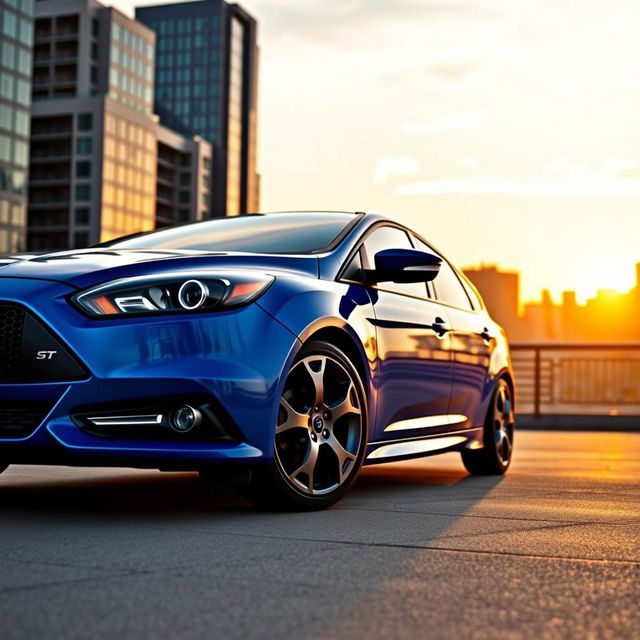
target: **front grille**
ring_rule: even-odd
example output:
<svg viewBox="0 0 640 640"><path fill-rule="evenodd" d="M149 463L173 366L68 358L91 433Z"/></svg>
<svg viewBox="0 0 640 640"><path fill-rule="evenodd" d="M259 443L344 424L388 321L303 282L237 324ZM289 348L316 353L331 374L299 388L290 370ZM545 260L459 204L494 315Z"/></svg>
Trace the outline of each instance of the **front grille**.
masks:
<svg viewBox="0 0 640 640"><path fill-rule="evenodd" d="M9 380L20 380L22 377L22 359L21 355L22 347L22 339L25 311L18 307L0 306L0 381Z"/></svg>
<svg viewBox="0 0 640 640"><path fill-rule="evenodd" d="M28 436L40 425L52 407L54 403L44 401L24 400L12 400L0 399L0 438L20 438Z"/></svg>
<svg viewBox="0 0 640 640"><path fill-rule="evenodd" d="M87 378L87 373L74 356L58 337L29 311L20 305L5 303L0 305L0 384L38 383L68 381Z"/></svg>

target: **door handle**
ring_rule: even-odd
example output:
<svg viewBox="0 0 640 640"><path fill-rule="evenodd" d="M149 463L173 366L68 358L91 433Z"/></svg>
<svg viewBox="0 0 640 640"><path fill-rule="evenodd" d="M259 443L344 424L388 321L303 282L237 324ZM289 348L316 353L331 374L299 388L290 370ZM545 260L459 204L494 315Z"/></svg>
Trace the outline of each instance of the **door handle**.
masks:
<svg viewBox="0 0 640 640"><path fill-rule="evenodd" d="M480 336L485 342L489 342L491 341L493 337L488 328L486 326L481 333Z"/></svg>
<svg viewBox="0 0 640 640"><path fill-rule="evenodd" d="M436 317L431 327L434 332L440 337L442 337L451 330L448 326L447 328L445 321L440 317Z"/></svg>

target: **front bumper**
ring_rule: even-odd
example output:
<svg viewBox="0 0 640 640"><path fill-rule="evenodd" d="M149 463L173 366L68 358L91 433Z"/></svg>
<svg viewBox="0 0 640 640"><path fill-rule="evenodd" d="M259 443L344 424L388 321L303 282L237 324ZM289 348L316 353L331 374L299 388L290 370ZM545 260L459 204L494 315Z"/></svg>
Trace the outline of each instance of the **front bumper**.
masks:
<svg viewBox="0 0 640 640"><path fill-rule="evenodd" d="M273 430L277 416L282 374L294 356L299 344L296 337L255 303L239 309L209 314L104 320L89 319L70 306L66 298L73 290L64 284L36 280L0 278L0 302L21 305L51 331L88 372L84 380L10 384L0 384L0 409L3 401L20 402L25 406L47 403L48 409L41 422L17 438L14 432L0 430L0 461L11 463L70 464L95 464L171 468L194 468L215 462L269 462L272 456ZM72 417L79 407L94 405L118 407L122 404L158 402L167 397L208 398L233 422L235 438L222 440L213 439L193 440L176 432L175 437L159 439L97 436L82 429Z"/></svg>

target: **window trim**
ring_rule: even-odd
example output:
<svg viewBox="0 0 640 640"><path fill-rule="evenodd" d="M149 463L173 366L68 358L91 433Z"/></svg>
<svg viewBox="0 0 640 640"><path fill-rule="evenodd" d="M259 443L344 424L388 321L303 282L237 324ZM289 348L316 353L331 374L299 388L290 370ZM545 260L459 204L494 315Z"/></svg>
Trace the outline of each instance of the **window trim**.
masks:
<svg viewBox="0 0 640 640"><path fill-rule="evenodd" d="M467 291L463 281L475 289L465 276L438 250L419 234L398 222L382 220L376 222L364 231L357 241L338 271L335 281L347 284L356 284L368 288L387 292L419 300L438 303L450 308L469 313L479 314L486 310L483 299L476 290L478 298L482 305L480 309L476 309ZM405 293L391 290L381 287L376 284L344 279L343 275L356 253L362 249L367 237L377 229L384 226L395 227L407 233L412 247L417 248L414 239L418 239L433 251L435 255L439 256L449 265L456 276L470 304L471 309L465 309L439 299L435 290L427 282L425 287L426 297L420 297ZM364 265L366 256L361 253L361 261Z"/></svg>
<svg viewBox="0 0 640 640"><path fill-rule="evenodd" d="M392 290L382 287L375 283L362 282L345 279L342 277L352 259L354 258L356 253L361 252L361 261L364 269L368 268L368 262L366 259L366 254L362 251L365 241L373 232L382 227L388 227L397 228L403 231L407 234L411 246L414 246L411 236L411 231L402 225L393 221L386 221L382 220L373 224L363 232L341 266L335 279L336 282L341 282L347 284L354 284L373 289L422 301L432 302L435 300L429 297L429 288L425 285L425 297L417 296L408 293Z"/></svg>

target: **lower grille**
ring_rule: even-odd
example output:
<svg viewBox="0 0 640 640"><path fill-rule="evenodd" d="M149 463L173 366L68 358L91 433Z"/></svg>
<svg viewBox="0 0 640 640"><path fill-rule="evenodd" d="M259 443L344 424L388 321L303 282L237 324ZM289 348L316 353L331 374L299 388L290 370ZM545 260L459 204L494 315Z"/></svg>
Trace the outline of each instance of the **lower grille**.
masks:
<svg viewBox="0 0 640 640"><path fill-rule="evenodd" d="M19 438L26 437L32 433L42 422L53 406L53 403L44 401L35 401L30 399L20 400L12 400L0 399L0 439L5 438Z"/></svg>
<svg viewBox="0 0 640 640"><path fill-rule="evenodd" d="M20 307L0 306L0 380L16 380L22 378L22 359L21 355L22 345L22 338L25 312Z"/></svg>

